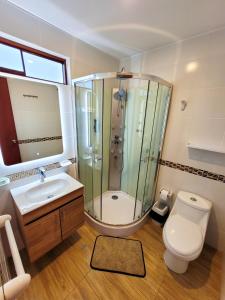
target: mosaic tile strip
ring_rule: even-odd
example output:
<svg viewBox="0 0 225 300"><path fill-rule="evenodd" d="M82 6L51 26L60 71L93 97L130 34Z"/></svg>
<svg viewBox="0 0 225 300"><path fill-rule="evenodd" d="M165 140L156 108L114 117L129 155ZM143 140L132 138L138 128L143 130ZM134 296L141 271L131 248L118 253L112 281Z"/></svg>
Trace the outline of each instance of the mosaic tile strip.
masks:
<svg viewBox="0 0 225 300"><path fill-rule="evenodd" d="M10 179L11 182L14 181L18 180L31 176L37 175L38 173L37 169L36 168L32 169L15 173L6 176ZM46 171L49 171L54 169L61 168L60 163L58 162L55 163L42 166L44 167ZM76 158L71 158L67 160L70 160L74 165L76 162Z"/></svg>
<svg viewBox="0 0 225 300"><path fill-rule="evenodd" d="M36 138L28 139L18 140L17 143L20 144L36 143L37 142L51 141L54 140L61 140L62 138L62 136L51 136L53 137L48 137Z"/></svg>
<svg viewBox="0 0 225 300"><path fill-rule="evenodd" d="M177 169L181 171L188 172L188 173L203 177L217 181L219 181L225 183L225 175L223 175L211 172L186 165L165 160L161 159L159 161L160 166L161 165L163 165L172 168Z"/></svg>
<svg viewBox="0 0 225 300"><path fill-rule="evenodd" d="M218 181L225 183L225 175L223 175L215 173L200 169L174 162L161 159L160 159L158 164L172 168L192 174L203 177L213 180ZM11 182L14 181L25 178L26 177L37 175L37 173L38 173L36 168L33 169L7 175ZM59 168L61 167L59 162L42 166L48 171ZM76 158L71 158L69 159L74 165L76 162Z"/></svg>

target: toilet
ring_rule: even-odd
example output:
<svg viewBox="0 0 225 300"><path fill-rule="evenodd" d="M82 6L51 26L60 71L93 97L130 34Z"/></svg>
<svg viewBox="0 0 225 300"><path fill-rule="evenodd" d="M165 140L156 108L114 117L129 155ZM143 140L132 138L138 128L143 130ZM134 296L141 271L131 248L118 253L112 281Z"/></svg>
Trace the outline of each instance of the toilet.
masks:
<svg viewBox="0 0 225 300"><path fill-rule="evenodd" d="M164 255L164 259L165 263L169 269L177 273L181 274L186 272L188 267L189 262L195 260L201 253L204 243L207 226L212 205L210 201L199 196L185 191L180 191L177 195L174 205L163 229L163 239L166 249Z"/></svg>

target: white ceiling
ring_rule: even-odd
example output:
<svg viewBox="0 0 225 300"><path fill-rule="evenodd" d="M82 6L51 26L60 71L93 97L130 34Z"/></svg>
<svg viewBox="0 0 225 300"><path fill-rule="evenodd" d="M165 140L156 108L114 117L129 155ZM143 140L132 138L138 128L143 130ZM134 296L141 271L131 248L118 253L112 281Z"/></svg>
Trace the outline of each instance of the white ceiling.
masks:
<svg viewBox="0 0 225 300"><path fill-rule="evenodd" d="M225 26L225 0L31 0L8 0L25 10L39 17L66 32L118 58L134 54L145 50L162 46L172 42L187 38L191 36Z"/></svg>

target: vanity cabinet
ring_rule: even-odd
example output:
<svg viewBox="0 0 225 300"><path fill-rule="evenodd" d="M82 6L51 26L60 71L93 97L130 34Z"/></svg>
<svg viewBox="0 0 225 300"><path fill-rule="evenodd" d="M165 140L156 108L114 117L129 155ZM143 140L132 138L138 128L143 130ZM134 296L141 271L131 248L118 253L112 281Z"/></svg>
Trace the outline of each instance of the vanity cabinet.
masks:
<svg viewBox="0 0 225 300"><path fill-rule="evenodd" d="M64 239L68 237L70 235L82 224L83 220L84 213L83 206L83 197L77 198L79 199L74 200L60 208L60 218L61 222L62 238Z"/></svg>
<svg viewBox="0 0 225 300"><path fill-rule="evenodd" d="M43 255L72 234L84 223L84 211L83 188L81 188L73 192L55 200L28 213L23 215L20 212L16 206L17 215L21 233L31 262L33 262Z"/></svg>
<svg viewBox="0 0 225 300"><path fill-rule="evenodd" d="M36 260L40 255L45 253L50 250L54 247L61 242L61 231L60 224L59 209L46 215L31 223L24 227L25 237L29 255L32 260Z"/></svg>

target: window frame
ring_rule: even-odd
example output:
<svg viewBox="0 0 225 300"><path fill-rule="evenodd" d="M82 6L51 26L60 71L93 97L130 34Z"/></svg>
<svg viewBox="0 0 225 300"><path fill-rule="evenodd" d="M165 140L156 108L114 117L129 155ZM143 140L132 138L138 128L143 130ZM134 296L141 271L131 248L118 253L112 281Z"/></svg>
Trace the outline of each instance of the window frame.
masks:
<svg viewBox="0 0 225 300"><path fill-rule="evenodd" d="M5 38L0 36L0 44L3 44L14 48L20 50L21 58L23 67L23 71L21 71L5 68L0 66L0 72L2 72L21 76L29 78L38 79L44 81L52 82L54 83L68 85L67 74L66 59L62 58L46 52L30 47L14 41ZM26 73L25 65L24 61L23 52L26 52L43 58L62 64L63 81L62 83L55 81L44 79L43 79L36 77L27 76Z"/></svg>

